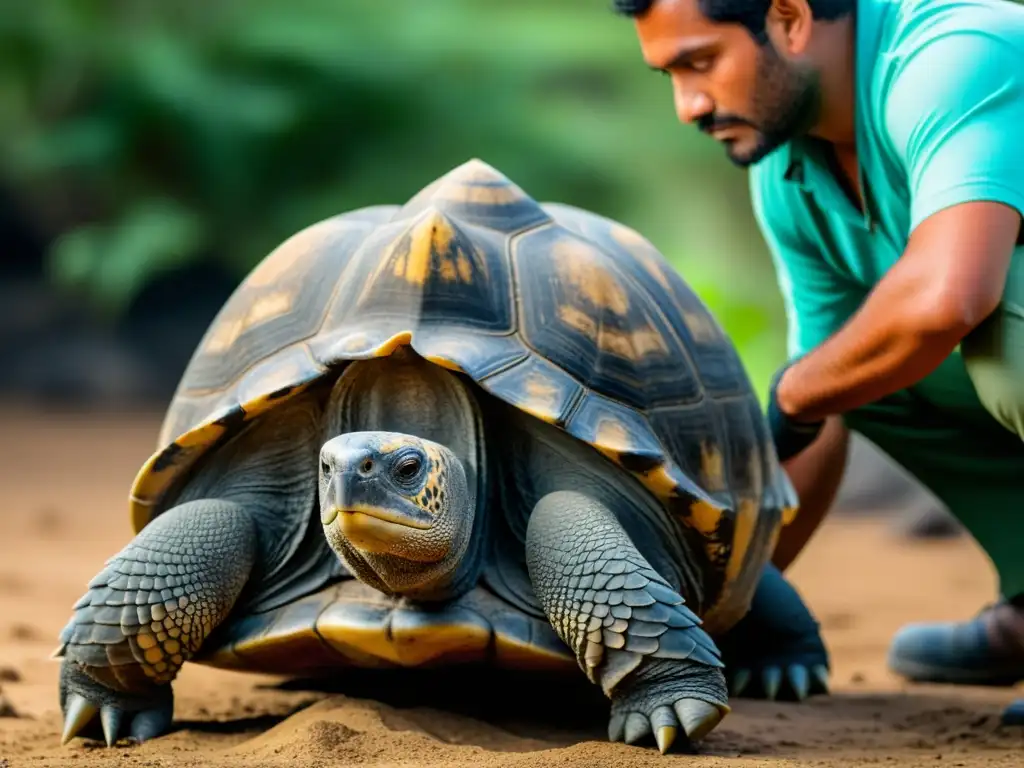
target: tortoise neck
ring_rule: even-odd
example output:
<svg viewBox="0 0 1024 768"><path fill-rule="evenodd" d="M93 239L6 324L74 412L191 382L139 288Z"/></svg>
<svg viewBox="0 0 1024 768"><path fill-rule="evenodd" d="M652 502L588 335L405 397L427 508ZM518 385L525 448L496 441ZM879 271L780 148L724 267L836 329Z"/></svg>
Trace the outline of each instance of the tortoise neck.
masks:
<svg viewBox="0 0 1024 768"><path fill-rule="evenodd" d="M398 432L434 442L452 452L466 480L461 499L455 500L449 492L446 503L460 505L450 512L460 530L450 529L457 555L453 553L451 562L427 565L388 555L367 555L336 541L353 573L371 587L418 602L443 602L458 598L475 587L482 570L489 527L487 523L489 491L483 416L471 386L456 374L427 361L407 349L400 354L352 363L343 371L329 398L325 422L327 439L353 432Z"/></svg>

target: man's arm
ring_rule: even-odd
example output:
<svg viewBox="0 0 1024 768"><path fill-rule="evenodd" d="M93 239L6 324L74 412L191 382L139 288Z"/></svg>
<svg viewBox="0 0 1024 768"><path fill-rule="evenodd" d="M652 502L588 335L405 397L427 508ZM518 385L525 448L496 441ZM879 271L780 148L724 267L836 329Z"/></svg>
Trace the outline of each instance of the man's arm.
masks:
<svg viewBox="0 0 1024 768"><path fill-rule="evenodd" d="M788 356L793 359L814 348L841 326L863 299L863 291L844 275L831 267L812 241L803 233L794 215L795 201L787 199L787 191L775 181L778 169L754 168L750 173L751 193L754 215L772 258L788 319ZM848 433L840 417L831 417L812 444L796 456L781 463L800 500L799 515L781 531L772 560L777 569L785 570L803 549L830 509L841 482L846 463Z"/></svg>
<svg viewBox="0 0 1024 768"><path fill-rule="evenodd" d="M972 202L957 204L930 217L915 230L901 259L883 278L848 323L816 350L797 362L782 376L776 393L781 410L798 421L818 421L830 415L844 413L915 384L935 370L969 332L999 306L1020 222L1019 212L1000 203Z"/></svg>
<svg viewBox="0 0 1024 768"><path fill-rule="evenodd" d="M941 28L908 57L889 91L887 125L892 141L908 172L912 199L911 235L903 256L877 285L859 310L834 335L787 370L777 384L776 396L779 409L795 422L813 422L860 407L920 381L940 364L964 337L999 305L1024 205L1024 75L1020 51L991 33L961 29L943 34Z"/></svg>

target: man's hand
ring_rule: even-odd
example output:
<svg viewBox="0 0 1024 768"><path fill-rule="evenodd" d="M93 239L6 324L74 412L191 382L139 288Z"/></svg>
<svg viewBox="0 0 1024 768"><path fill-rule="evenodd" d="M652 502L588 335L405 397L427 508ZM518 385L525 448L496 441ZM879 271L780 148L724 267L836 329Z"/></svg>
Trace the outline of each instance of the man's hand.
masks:
<svg viewBox="0 0 1024 768"><path fill-rule="evenodd" d="M967 334L999 306L1021 221L1019 212L998 202L971 202L949 207L928 218L912 233L903 256L878 283L859 310L831 338L780 372L773 387L769 408L769 419L780 455L797 453L813 439L810 426L830 415L843 414L919 382L937 368Z"/></svg>
<svg viewBox="0 0 1024 768"><path fill-rule="evenodd" d="M791 364L786 364L774 375L769 390L767 416L770 432L780 461L784 462L806 449L818 436L824 423L824 419L807 422L798 421L783 411L778 401L778 387L783 376L789 369Z"/></svg>

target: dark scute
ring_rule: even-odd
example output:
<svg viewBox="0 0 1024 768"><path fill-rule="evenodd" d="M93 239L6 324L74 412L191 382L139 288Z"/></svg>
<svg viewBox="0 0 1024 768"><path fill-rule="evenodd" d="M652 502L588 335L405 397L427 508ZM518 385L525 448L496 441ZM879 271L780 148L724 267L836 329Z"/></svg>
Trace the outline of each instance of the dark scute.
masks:
<svg viewBox="0 0 1024 768"><path fill-rule="evenodd" d="M653 455L644 453L620 452L618 455L619 462L627 471L643 474L650 472L660 467L664 464L663 458L659 455Z"/></svg>
<svg viewBox="0 0 1024 768"><path fill-rule="evenodd" d="M450 217L442 219L436 210L427 210L419 218L397 220L382 227L371 235L353 257L350 278L341 284L329 310L324 330L365 328L371 332L381 324L414 332L425 327L465 328L492 333L512 332L513 322L511 303L512 291L503 235ZM424 233L429 227L434 234L441 228L452 231L451 239L437 237L431 246L428 265L415 264L414 248L423 248Z"/></svg>
<svg viewBox="0 0 1024 768"><path fill-rule="evenodd" d="M296 389L297 385L288 385L269 394L267 399L271 401L277 400L285 397L292 393Z"/></svg>
<svg viewBox="0 0 1024 768"><path fill-rule="evenodd" d="M659 308L677 336L681 338L692 365L687 374L694 379L694 386L703 388L714 397L750 393L751 387L741 360L731 341L722 331L713 315L683 277L649 241L610 219L570 205L547 203L545 208L559 224L599 244L615 261L651 298L651 303ZM630 233L628 244L614 235L625 231Z"/></svg>
<svg viewBox="0 0 1024 768"><path fill-rule="evenodd" d="M195 390L218 389L232 384L257 363L290 346L315 334L322 324L325 310L339 280L344 282L349 259L372 228L372 224L355 216L350 219L343 215L312 226L294 235L266 258L264 262L283 252L295 251L294 260L271 284L254 285L251 278L259 272L260 264L225 304L210 330L235 322L247 322L247 327L225 351L207 352L204 345L200 345L184 377L185 388ZM290 305L265 319L250 323L244 319L264 300L273 301L275 297L289 295Z"/></svg>
<svg viewBox="0 0 1024 768"><path fill-rule="evenodd" d="M184 449L176 443L170 443L160 454L153 463L151 470L154 473L162 472L173 466L184 452Z"/></svg>
<svg viewBox="0 0 1024 768"><path fill-rule="evenodd" d="M513 256L523 308L520 329L532 347L577 378L583 385L637 408L692 401L700 397L700 385L689 368L683 343L666 323L650 291L637 289L630 263L612 258L603 248L560 227L556 226L534 230L513 240Z"/></svg>
<svg viewBox="0 0 1024 768"><path fill-rule="evenodd" d="M508 234L530 229L549 221L548 215L539 204L499 171L480 160L473 159L455 168L417 193L396 215L396 219L414 217L431 208L467 223L484 227Z"/></svg>

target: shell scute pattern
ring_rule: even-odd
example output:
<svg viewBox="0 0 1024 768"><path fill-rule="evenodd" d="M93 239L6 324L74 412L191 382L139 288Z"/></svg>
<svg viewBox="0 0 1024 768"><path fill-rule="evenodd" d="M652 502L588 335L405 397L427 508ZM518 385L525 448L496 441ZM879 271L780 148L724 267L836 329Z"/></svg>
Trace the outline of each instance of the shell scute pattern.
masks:
<svg viewBox="0 0 1024 768"><path fill-rule="evenodd" d="M649 293L636 289L633 275L612 258L602 247L558 224L535 229L512 240L512 252L522 308L520 330L529 345L547 359L555 361L584 386L639 409L666 403L695 401L702 395L699 380L687 367L687 352Z"/></svg>
<svg viewBox="0 0 1024 768"><path fill-rule="evenodd" d="M653 245L628 227L571 206L538 203L488 165L472 160L425 188L404 206L379 206L328 219L294 235L259 264L226 304L191 361L161 433L161 449L140 472L133 489L133 520L138 531L160 507L162 495L203 453L253 417L274 407L348 361L383 356L406 344L428 360L470 377L494 396L585 441L640 479L680 522L702 533L715 569L733 569L765 529L778 529L770 517L746 510L766 494L765 485L785 503L795 503L774 464L750 383L735 351L709 312ZM424 491L420 503L434 505L439 498Z"/></svg>
<svg viewBox="0 0 1024 768"><path fill-rule="evenodd" d="M713 397L745 394L749 388L749 381L739 356L718 322L695 293L650 241L631 228L605 217L562 204L547 203L543 206L562 225L600 244L636 281L642 289L662 311L668 324L682 339L697 377L706 391Z"/></svg>
<svg viewBox="0 0 1024 768"><path fill-rule="evenodd" d="M182 381L180 391L185 394L224 390L255 365L293 344L313 336L322 325L325 308L331 297L338 279L342 279L353 250L373 228L373 218L364 213L361 217L337 216L315 224L290 237L261 262L228 300L201 341ZM376 213L382 220L389 211L385 207Z"/></svg>

